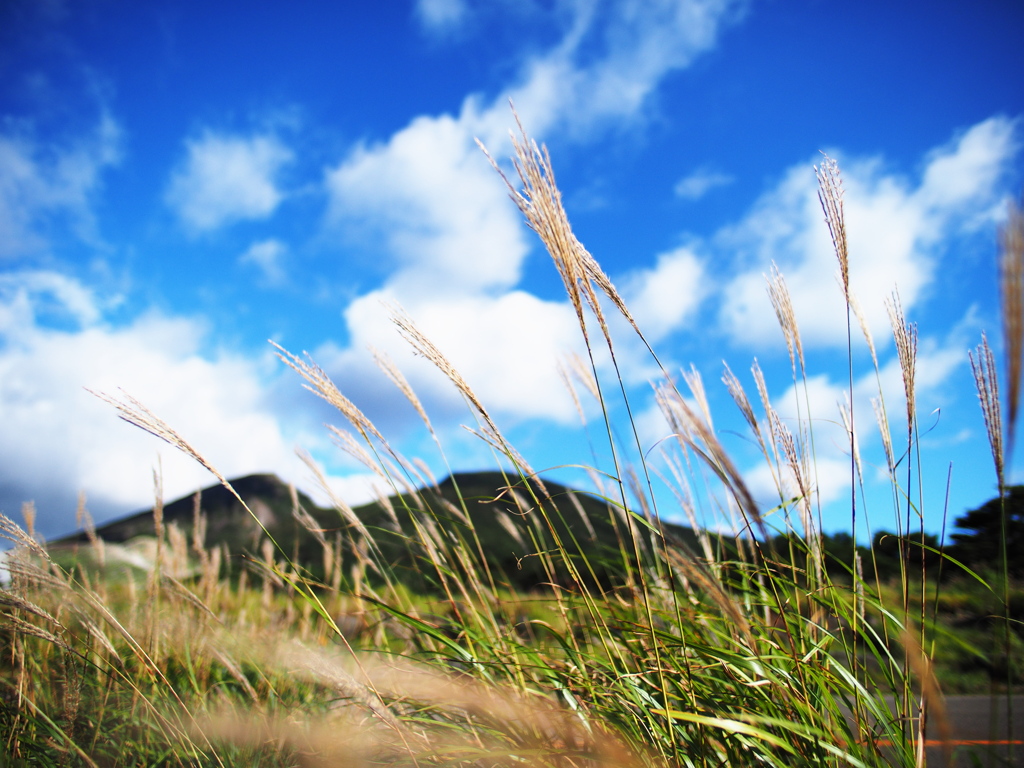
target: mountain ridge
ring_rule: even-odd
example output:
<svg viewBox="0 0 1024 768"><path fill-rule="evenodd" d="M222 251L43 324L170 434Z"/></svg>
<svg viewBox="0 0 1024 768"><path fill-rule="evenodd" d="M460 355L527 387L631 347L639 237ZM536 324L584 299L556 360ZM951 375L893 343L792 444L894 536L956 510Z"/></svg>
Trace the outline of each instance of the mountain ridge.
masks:
<svg viewBox="0 0 1024 768"><path fill-rule="evenodd" d="M622 541L628 517L597 496L548 480L521 480L496 471L454 473L433 486L389 497L386 504L374 501L351 510L374 538L383 559L398 573L405 571L419 582L423 577L423 554L416 549L417 522L428 518L446 540L473 540L473 547L515 587L530 589L553 578L538 555L557 547L553 533L575 555L581 553L597 568L593 577L606 586L618 584L629 565L623 561ZM342 556L350 549L352 523L336 509L320 507L301 491L294 491L274 474L254 474L229 481L285 553L315 576L322 576L323 547L322 538ZM228 489L217 483L163 505L163 526L176 525L191 542L196 521L196 497L205 522L201 537L206 548L225 547L229 556L242 557L259 552L266 533ZM106 542L123 544L139 536L155 536L154 510L150 508L96 527L94 535ZM697 537L691 528L665 523L666 531L694 547ZM50 542L57 548L89 542L89 533L83 530ZM546 520L538 508L537 500L541 500Z"/></svg>

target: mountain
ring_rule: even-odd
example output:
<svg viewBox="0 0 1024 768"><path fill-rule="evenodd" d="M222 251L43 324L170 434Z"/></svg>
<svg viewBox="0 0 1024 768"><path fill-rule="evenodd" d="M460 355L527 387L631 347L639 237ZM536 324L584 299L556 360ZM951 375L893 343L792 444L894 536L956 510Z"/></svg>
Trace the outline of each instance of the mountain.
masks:
<svg viewBox="0 0 1024 768"><path fill-rule="evenodd" d="M581 550L594 570L588 581L596 580L605 587L622 583L631 557L621 554L632 552L632 545L621 546L627 535L625 517L600 498L550 481L524 481L495 472L456 473L437 485L356 508L352 511L376 543L380 559L402 580L418 590L433 591L429 555L415 531L432 531L442 545L463 540L472 552L482 552L498 579L523 590L551 580L566 582L570 579L564 564L553 573L546 572L541 554L556 549L552 529L577 559ZM307 495L296 493L297 504L309 516L305 525L295 516L291 489L273 474L257 474L230 481L283 551L317 577L324 578L323 538L349 564L354 560L353 549L359 540L355 525L337 510L318 507ZM264 531L226 488L216 484L197 493L206 528L204 542L207 549L224 546L232 557L260 552ZM106 542L121 544L155 534L152 509L103 525L95 534ZM196 500L195 493L164 505L163 525L175 524L192 542ZM697 538L690 528L665 523L666 532L694 548ZM58 547L89 541L86 532L80 532L51 543ZM642 523L634 522L644 546L649 546L652 536Z"/></svg>
<svg viewBox="0 0 1024 768"><path fill-rule="evenodd" d="M257 551L264 534L257 522L224 486L217 484L163 505L163 525L176 524L191 540L195 517L195 502L198 493L201 510L206 519L205 546L210 549L225 544L230 552ZM274 474L255 474L230 481L237 492L275 538L293 543L297 535L295 529L300 527L292 513L293 505L290 488ZM96 535L107 543L123 543L140 536L155 536L154 512L152 508L104 525L96 529ZM88 542L88 536L84 530L50 543L56 545ZM309 512L328 513L316 506L305 494L297 492L298 503Z"/></svg>

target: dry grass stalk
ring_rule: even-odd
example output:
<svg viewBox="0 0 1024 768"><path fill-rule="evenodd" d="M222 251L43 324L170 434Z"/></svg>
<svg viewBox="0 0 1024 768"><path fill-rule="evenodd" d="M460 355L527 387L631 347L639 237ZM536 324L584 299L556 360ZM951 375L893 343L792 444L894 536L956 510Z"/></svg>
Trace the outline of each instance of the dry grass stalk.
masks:
<svg viewBox="0 0 1024 768"><path fill-rule="evenodd" d="M20 546L25 548L31 552L48 560L49 558L45 549L35 538L31 536L11 519L0 513L0 536L13 542L16 546Z"/></svg>
<svg viewBox="0 0 1024 768"><path fill-rule="evenodd" d="M807 450L807 435L802 420L797 419L798 439L782 420L778 412L767 399L767 390L762 378L759 388L765 401L765 407L769 429L773 439L772 454L776 459L778 475L774 466L771 471L777 482L782 505L786 512L786 526L792 529L793 525L789 513L790 505L795 505L799 514L800 534L807 546L805 561L808 584L812 589L827 582L825 571L822 532L815 524L812 503L816 490L812 485ZM812 622L809 627L811 638L816 637L818 624L822 614L821 607L812 601ZM795 567L795 551L791 544L790 551L791 561ZM778 461L779 454L785 459L785 465ZM787 488L786 475L792 483ZM767 464L772 465L770 458Z"/></svg>
<svg viewBox="0 0 1024 768"><path fill-rule="evenodd" d="M751 526L755 526L764 541L770 538L759 509L741 474L709 425L694 412L674 387L664 384L657 387L655 395L660 409L683 448L693 450L714 473L728 490L740 510L745 528L752 534Z"/></svg>
<svg viewBox="0 0 1024 768"><path fill-rule="evenodd" d="M812 490L809 482L805 456L798 450L796 440L791 431L781 420L777 412L772 410L769 417L774 423L773 431L788 467L790 476L795 484L796 500L799 511L803 535L809 547L818 585L822 583L823 571L823 558L821 536L814 523L811 504Z"/></svg>
<svg viewBox="0 0 1024 768"><path fill-rule="evenodd" d="M202 559L208 557L208 553L205 547L205 543L208 523L206 516L202 512L202 496L201 491L196 491L193 495L193 514L192 547L194 552Z"/></svg>
<svg viewBox="0 0 1024 768"><path fill-rule="evenodd" d="M343 723L337 718L317 722L299 721L293 716L268 715L253 711L241 711L229 705L214 709L197 721L193 733L215 742L222 741L255 749L270 750L280 755L285 748L291 751L294 764L304 768L368 768L372 765L380 765L379 758L385 751L384 739L371 733L357 723Z"/></svg>
<svg viewBox="0 0 1024 768"><path fill-rule="evenodd" d="M799 360L801 372L805 370L804 354L801 337L793 308L790 294L784 278L774 261L771 267L770 275L766 277L769 297L785 339L791 362L794 378L797 372L796 360Z"/></svg>
<svg viewBox="0 0 1024 768"><path fill-rule="evenodd" d="M683 468L679 459L666 453L665 458L674 482L670 483L666 482L684 513L691 527L697 536L705 559L710 563L714 563L715 559L710 534L707 526L699 523L697 519L697 512L693 494L686 472Z"/></svg>
<svg viewBox="0 0 1024 768"><path fill-rule="evenodd" d="M849 436L852 449L853 459L857 477L862 480L863 475L859 443L853 424L852 415L852 407L848 401L839 405L840 415L843 427Z"/></svg>
<svg viewBox="0 0 1024 768"><path fill-rule="evenodd" d="M520 136L511 135L515 156L513 163L522 184L521 191L512 184L482 144L478 144L507 185L512 199L523 214L529 227L538 234L553 260L575 311L584 337L588 337L583 307L588 306L597 319L604 335L610 346L610 334L595 286L605 295L639 335L643 335L620 295L594 258L574 235L563 205L547 149L529 138L513 109Z"/></svg>
<svg viewBox="0 0 1024 768"><path fill-rule="evenodd" d="M489 428L497 435L498 430L485 406L459 372L439 349L400 308L394 307L391 310L391 319L405 340L412 346L415 351L433 364L448 378L479 413Z"/></svg>
<svg viewBox="0 0 1024 768"><path fill-rule="evenodd" d="M768 435L768 439L762 449L765 454L768 466L779 494L780 501L785 501L789 496L782 470L785 457L780 451L784 438L783 433L787 431L781 418L771 401L763 371L755 358L751 368L759 398L765 414L765 424Z"/></svg>
<svg viewBox="0 0 1024 768"><path fill-rule="evenodd" d="M585 427L587 423L587 418L577 391L572 379L572 375L563 360L559 360L557 367L559 376L570 395L582 423Z"/></svg>
<svg viewBox="0 0 1024 768"><path fill-rule="evenodd" d="M580 517L586 528L591 541L597 541L597 535L589 516L585 510L576 493L570 492L568 495L570 502Z"/></svg>
<svg viewBox="0 0 1024 768"><path fill-rule="evenodd" d="M58 619L49 612L35 603L22 596L6 590L0 589L0 606L24 612L41 619L64 633L67 629ZM10 614L4 614L5 618L16 618Z"/></svg>
<svg viewBox="0 0 1024 768"><path fill-rule="evenodd" d="M290 484L289 489L291 493L292 501L292 515L306 531L310 532L322 547L327 547L325 532L307 510L299 504L296 491L294 485Z"/></svg>
<svg viewBox="0 0 1024 768"><path fill-rule="evenodd" d="M997 475L999 488L1003 490L1005 481L1004 468L1004 456L1001 427L1002 421L999 395L998 376L993 353L983 332L981 345L974 352L968 354L977 390Z"/></svg>
<svg viewBox="0 0 1024 768"><path fill-rule="evenodd" d="M814 167L819 184L818 195L825 217L839 264L841 285L845 299L849 305L850 290L849 279L849 255L845 224L843 199L844 193L841 175L836 161L825 154L820 166Z"/></svg>
<svg viewBox="0 0 1024 768"><path fill-rule="evenodd" d="M947 712L944 698L930 658L925 652L910 628L905 628L900 639L906 650L910 667L919 680L921 691L921 700L918 719L917 742L919 765L924 766L924 748L929 724L934 720L938 730L943 752L943 762L947 765L952 765L952 747L953 733Z"/></svg>
<svg viewBox="0 0 1024 768"><path fill-rule="evenodd" d="M332 425L327 425L327 429L332 435L332 442L340 449L386 481L389 479L387 473L381 468L381 464L350 432Z"/></svg>
<svg viewBox="0 0 1024 768"><path fill-rule="evenodd" d="M895 470L895 457L891 433L888 420L882 400L878 398L872 398L871 402L878 426L886 459L886 465L888 473L891 478Z"/></svg>
<svg viewBox="0 0 1024 768"><path fill-rule="evenodd" d="M71 587L70 576L58 568L49 559L42 559L40 563L35 562L24 549L15 549L7 559L5 566L11 576L11 583L6 591L19 594L26 593L31 589L42 590L48 590L51 595L63 596Z"/></svg>
<svg viewBox="0 0 1024 768"><path fill-rule="evenodd" d="M758 444L761 451L767 458L767 453L761 426L754 413L752 405L741 383L726 364L722 380L732 398L740 410Z"/></svg>
<svg viewBox="0 0 1024 768"><path fill-rule="evenodd" d="M655 520L648 498L644 491L644 487L636 471L635 467L627 465L625 473L624 484L630 493L637 501L640 507L638 515L649 522Z"/></svg>
<svg viewBox="0 0 1024 768"><path fill-rule="evenodd" d="M35 522L37 513L34 501L27 501L22 504L21 510L23 519L25 523L25 531L29 537L35 539ZM78 508L81 508L81 503Z"/></svg>
<svg viewBox="0 0 1024 768"><path fill-rule="evenodd" d="M186 454L213 474L224 485L230 489L230 484L216 468L177 432L164 421L158 417L138 400L122 390L120 400L105 393L86 390L95 396L116 408L121 419L150 433Z"/></svg>
<svg viewBox="0 0 1024 768"><path fill-rule="evenodd" d="M849 296L849 305L853 312L857 320L869 349L875 370L878 370L878 361L874 341L865 316L856 295L851 292Z"/></svg>
<svg viewBox="0 0 1024 768"><path fill-rule="evenodd" d="M95 525L93 519L86 506L86 497L84 492L80 492L78 498L76 509L76 521L79 526L84 528L87 537L92 547L98 562L101 566L105 564L105 550L103 541L97 535Z"/></svg>
<svg viewBox="0 0 1024 768"><path fill-rule="evenodd" d="M368 530L349 505L334 492L322 471L309 454L303 451L298 451L299 457L312 472L320 489L329 499L332 505L341 515L347 524L356 529L362 538L366 540L372 540Z"/></svg>
<svg viewBox="0 0 1024 768"><path fill-rule="evenodd" d="M515 469L515 474L524 481L530 480L542 496L549 499L549 495L540 476L514 446L507 442L501 434L487 426L480 430L475 430L464 425L464 429L489 445L497 452L507 458Z"/></svg>
<svg viewBox="0 0 1024 768"><path fill-rule="evenodd" d="M574 378L586 388L595 401L600 401L600 394L597 380L594 374L593 368L578 354L572 353L566 357L569 366L569 370Z"/></svg>
<svg viewBox="0 0 1024 768"><path fill-rule="evenodd" d="M376 349L371 347L370 351L377 365L398 388L414 408L431 434L435 434L432 424L420 400L404 375L386 354Z"/></svg>
<svg viewBox="0 0 1024 768"><path fill-rule="evenodd" d="M916 405L916 389L915 385L917 345L918 338L916 324L907 322L904 315L898 293L894 291L892 299L885 302L893 332L903 381L907 411L908 442L912 437L915 423Z"/></svg>
<svg viewBox="0 0 1024 768"><path fill-rule="evenodd" d="M444 497L439 497L438 500L442 509L449 513L455 519L459 521L468 528L472 529L472 522L464 510Z"/></svg>
<svg viewBox="0 0 1024 768"><path fill-rule="evenodd" d="M500 688L461 678L457 680L420 665L405 663L367 665L366 672L375 689L387 696L406 698L434 705L450 712L463 712L502 730L525 748L538 750L541 764L546 763L544 751L554 758L562 751L589 753L582 765L602 764L624 766L637 765L636 757L597 723L584 724L573 714L546 697L519 693L507 688Z"/></svg>
<svg viewBox="0 0 1024 768"><path fill-rule="evenodd" d="M1006 361L1007 442L1006 455L1012 457L1020 398L1022 367L1024 360L1024 212L1017 204L1010 202L1006 223L1000 229L999 235L1001 251L1000 262L1000 282L1002 302L1002 316Z"/></svg>
<svg viewBox="0 0 1024 768"><path fill-rule="evenodd" d="M416 469L417 481L418 484L424 486L428 485L433 488L438 489L439 485L436 478L428 464L421 458L417 456L411 459L411 466Z"/></svg>
<svg viewBox="0 0 1024 768"><path fill-rule="evenodd" d="M185 534L177 524L173 522L166 526L167 535L170 551L170 557L166 567L170 576L177 578L182 578L191 574L191 570L188 555L188 540Z"/></svg>
<svg viewBox="0 0 1024 768"><path fill-rule="evenodd" d="M174 593L181 598L187 603L195 608L202 614L216 622L220 623L220 619L216 615L200 598L180 581L169 575L165 575L162 580L165 585L169 585Z"/></svg>
<svg viewBox="0 0 1024 768"><path fill-rule="evenodd" d="M83 611L77 611L78 619L86 629L90 635L96 642L108 655L108 659L113 659L119 663L123 662L121 657L110 639L94 621Z"/></svg>
<svg viewBox="0 0 1024 768"><path fill-rule="evenodd" d="M372 435L383 445L387 447L387 442L370 420L348 398L343 395L324 370L310 359L304 360L286 350L273 342L269 342L277 349L278 357L287 365L298 373L308 383L303 386L333 406L367 439Z"/></svg>
<svg viewBox="0 0 1024 768"><path fill-rule="evenodd" d="M385 493L374 483L374 492L376 501L384 511L388 518L394 532L401 532L401 527L392 502L390 497Z"/></svg>
<svg viewBox="0 0 1024 768"><path fill-rule="evenodd" d="M667 550L667 556L670 562L678 572L710 598L729 621L730 628L738 632L751 647L754 643L749 621L740 603L726 592L719 578L711 572L682 545L677 542L677 546Z"/></svg>
<svg viewBox="0 0 1024 768"><path fill-rule="evenodd" d="M495 517L499 524L519 546L523 548L523 553L527 552L527 545L519 526L514 522L508 513L504 510L500 508L496 510Z"/></svg>
<svg viewBox="0 0 1024 768"><path fill-rule="evenodd" d="M689 371L682 371L682 376L696 403L704 423L709 431L714 429L712 413L707 398L701 375L692 364Z"/></svg>
<svg viewBox="0 0 1024 768"><path fill-rule="evenodd" d="M70 652L72 648L66 640L40 627L13 614L3 613L0 617L0 627L9 628L20 634L41 639L64 651ZM0 605L4 602L0 596Z"/></svg>
<svg viewBox="0 0 1024 768"><path fill-rule="evenodd" d="M239 684L254 704L259 703L259 695L246 676L237 662L229 656L225 649L216 643L205 643L206 651L222 665L232 676Z"/></svg>

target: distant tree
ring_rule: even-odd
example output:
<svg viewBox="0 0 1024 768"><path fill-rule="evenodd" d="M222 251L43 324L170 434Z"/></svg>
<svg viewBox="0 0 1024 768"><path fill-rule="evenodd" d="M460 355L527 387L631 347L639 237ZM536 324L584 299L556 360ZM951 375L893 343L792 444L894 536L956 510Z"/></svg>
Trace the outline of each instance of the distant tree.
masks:
<svg viewBox="0 0 1024 768"><path fill-rule="evenodd" d="M826 568L830 576L834 579L847 583L851 580L855 565L855 550L853 536L846 532L839 532L832 534L822 534L822 545L826 555L825 562ZM859 543L856 547L856 552L860 555L862 568L868 565L869 549Z"/></svg>
<svg viewBox="0 0 1024 768"><path fill-rule="evenodd" d="M864 564L866 577L873 568L877 568L879 579L886 581L901 578L904 571L899 564L905 557L907 561L905 570L909 578L920 577L922 556L923 555L927 573L935 574L940 557L936 553L939 547L938 537L925 532L923 543L921 533L911 533L906 539L888 531L876 531L873 537L871 550L874 561L874 565L867 559Z"/></svg>
<svg viewBox="0 0 1024 768"><path fill-rule="evenodd" d="M1008 565L1010 572L1016 575L1024 575L1024 485L1007 486L1003 501L997 496L955 520L955 525L961 531L951 534L953 544L949 551L952 556L975 570L1000 569L1002 553L1001 539L1002 535L1002 516L1005 503Z"/></svg>

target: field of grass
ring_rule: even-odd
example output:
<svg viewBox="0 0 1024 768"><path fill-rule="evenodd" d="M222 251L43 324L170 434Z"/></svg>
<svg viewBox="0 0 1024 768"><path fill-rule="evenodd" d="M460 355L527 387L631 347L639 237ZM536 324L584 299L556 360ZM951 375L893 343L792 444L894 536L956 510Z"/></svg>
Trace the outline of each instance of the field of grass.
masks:
<svg viewBox="0 0 1024 768"><path fill-rule="evenodd" d="M613 465L593 469L604 504L588 511L550 488L506 439L470 386L407 316L395 312L397 330L459 388L502 472L503 525L540 578L534 589L523 589L516 565L495 563L477 525L480 491L456 488L455 502L416 489L431 485L414 463L402 456L314 362L279 350L283 359L349 422L334 434L340 446L378 473L399 501L381 500L385 516L369 525L338 498L335 514L346 535L332 538L297 504L296 516L321 543L315 567L269 535L244 569L156 514L150 569L78 567L35 543L30 513L24 527L2 517L3 534L18 546L8 565L12 580L0 593L0 765L683 766L910 766L923 764L923 737L940 738L948 727L933 659L947 653L979 654L1009 696L1022 637L1009 620L1021 592L1012 588L1005 547L992 575L962 575L951 589L934 594L935 580L921 577L931 555L911 490L916 482L896 457L917 454L914 374L917 335L895 298L889 308L905 386L903 446L881 418L901 551L896 581L882 582L854 545L843 568L830 564L818 529L812 432L790 430L773 408L755 365L758 394L752 401L731 373L726 382L778 482L780 531L770 530L737 468L717 438L697 373L684 374L685 393L666 370L656 396L677 441L667 456L679 506L659 513L692 518L695 493L711 494L745 534L729 541L706 532L686 542L661 523L640 441L622 446L605 430ZM508 183L513 198L552 256L592 355L616 356L607 313L617 313L644 339L610 280L571 232L545 151L522 135L515 148L519 181ZM1003 415L993 354L985 340L972 357L1001 490L1004 486L1004 436L1016 419L1020 366L1009 364ZM1024 218L1012 211L1002 245L1006 349L1018 362L1024 330ZM827 158L819 170L821 197L854 327L839 172ZM981 595L992 614L973 650L951 636L933 616ZM126 395L112 402L122 417L191 455L231 490L230 483L175 430ZM773 269L768 286L790 353L795 384L807 384L802 347L783 276ZM620 374L603 381L591 356L575 379L608 412L610 400L626 397ZM84 546L93 562L122 562L132 557L97 540ZM434 434L429 417L399 371L381 362ZM614 532L617 547L595 550L587 538L599 527ZM860 467L851 436L851 474Z"/></svg>

